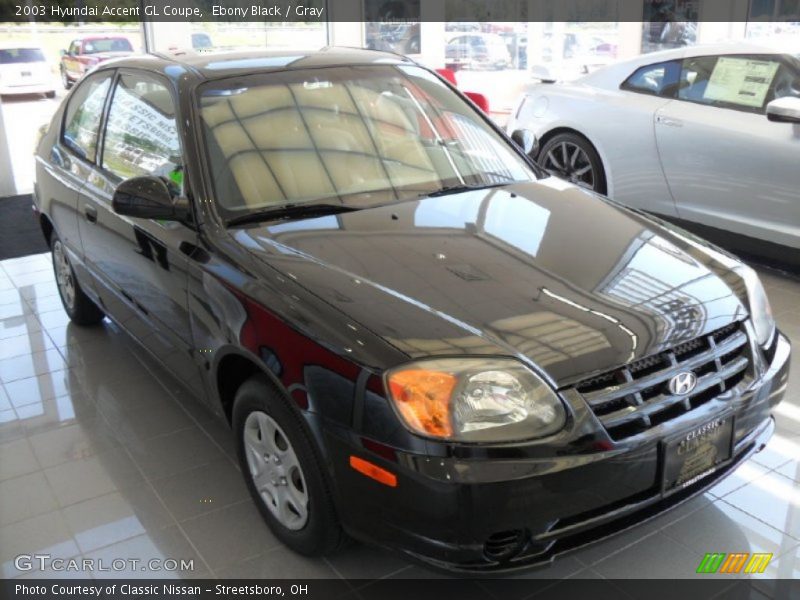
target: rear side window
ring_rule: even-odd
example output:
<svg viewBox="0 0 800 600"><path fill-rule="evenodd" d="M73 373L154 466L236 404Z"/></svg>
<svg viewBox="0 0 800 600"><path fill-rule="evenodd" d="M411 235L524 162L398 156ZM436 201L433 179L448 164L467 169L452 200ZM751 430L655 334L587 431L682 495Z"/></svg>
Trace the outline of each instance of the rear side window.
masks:
<svg viewBox="0 0 800 600"><path fill-rule="evenodd" d="M669 61L645 66L638 69L621 85L621 89L644 94L660 96L671 96L674 92L680 71L680 61Z"/></svg>
<svg viewBox="0 0 800 600"><path fill-rule="evenodd" d="M112 72L105 72L89 76L80 84L71 97L65 113L62 143L80 157L93 163L96 157L98 133L103 109L110 85Z"/></svg>
<svg viewBox="0 0 800 600"><path fill-rule="evenodd" d="M779 95L791 95L793 88L791 71L777 56L767 55L737 55L733 56L707 56L684 59L677 99L719 107L749 112L763 113L767 103Z"/></svg>
<svg viewBox="0 0 800 600"><path fill-rule="evenodd" d="M181 191L183 179L183 165L176 123L174 102L168 88L159 81L137 74L124 74L117 81L110 106L105 133L102 167L122 179L143 175L158 175L169 181Z"/></svg>

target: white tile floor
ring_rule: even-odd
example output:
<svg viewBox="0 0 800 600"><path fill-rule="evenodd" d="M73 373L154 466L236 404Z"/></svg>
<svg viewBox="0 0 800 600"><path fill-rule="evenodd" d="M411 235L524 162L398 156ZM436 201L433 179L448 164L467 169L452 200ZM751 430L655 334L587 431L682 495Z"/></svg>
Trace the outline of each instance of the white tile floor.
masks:
<svg viewBox="0 0 800 600"><path fill-rule="evenodd" d="M0 262L0 577L42 577L52 573L17 571L12 560L16 554L46 552L58 557L157 558L168 557L194 559L194 569L180 574L192 577L298 577L351 578L424 577L432 574L392 555L358 545L331 559L310 560L293 554L276 542L251 503L236 466L227 426L216 421L112 323L86 330L69 324L58 298L47 254ZM705 552L772 552L775 556L763 577L797 577L800 566L800 372L793 372L786 400L777 410L777 434L765 450L708 493L659 518L616 537L560 558L549 568L528 573L523 577L550 578L692 577ZM800 349L800 282L770 272L762 275L781 327ZM132 569L123 575L142 576ZM764 581L767 595L773 582Z"/></svg>

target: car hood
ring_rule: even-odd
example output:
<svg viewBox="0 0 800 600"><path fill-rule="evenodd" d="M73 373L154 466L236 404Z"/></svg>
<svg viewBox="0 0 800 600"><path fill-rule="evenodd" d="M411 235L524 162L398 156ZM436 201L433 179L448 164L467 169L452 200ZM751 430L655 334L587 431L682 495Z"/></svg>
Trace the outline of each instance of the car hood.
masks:
<svg viewBox="0 0 800 600"><path fill-rule="evenodd" d="M421 199L331 216L253 226L233 231L236 239L251 252L324 301L410 357L510 355L526 361L558 387L722 327L746 314L746 309L711 256L648 219L596 198L590 193L551 177L537 182Z"/></svg>

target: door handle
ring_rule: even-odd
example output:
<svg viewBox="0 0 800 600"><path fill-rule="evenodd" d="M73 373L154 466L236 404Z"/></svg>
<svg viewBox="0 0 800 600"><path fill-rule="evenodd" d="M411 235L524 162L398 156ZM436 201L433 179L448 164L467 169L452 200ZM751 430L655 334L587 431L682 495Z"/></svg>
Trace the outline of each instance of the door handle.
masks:
<svg viewBox="0 0 800 600"><path fill-rule="evenodd" d="M93 206L87 204L85 207L85 215L87 220L92 223L97 223L97 209Z"/></svg>
<svg viewBox="0 0 800 600"><path fill-rule="evenodd" d="M656 116L656 122L663 125L667 126L676 127L682 127L683 123L681 120L662 116Z"/></svg>

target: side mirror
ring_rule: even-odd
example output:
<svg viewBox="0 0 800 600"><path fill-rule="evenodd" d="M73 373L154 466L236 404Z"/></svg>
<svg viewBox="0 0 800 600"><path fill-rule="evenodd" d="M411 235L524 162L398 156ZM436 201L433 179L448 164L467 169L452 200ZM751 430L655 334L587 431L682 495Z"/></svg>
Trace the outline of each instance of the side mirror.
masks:
<svg viewBox="0 0 800 600"><path fill-rule="evenodd" d="M541 65L534 65L531 69L530 73L532 78L538 79L544 83L554 83L556 80L554 76L548 68L548 67Z"/></svg>
<svg viewBox="0 0 800 600"><path fill-rule="evenodd" d="M116 214L138 218L177 221L184 221L188 219L191 213L187 198L173 196L164 180L155 176L141 176L126 180L119 184L114 193L112 200L112 207Z"/></svg>
<svg viewBox="0 0 800 600"><path fill-rule="evenodd" d="M67 50L63 49L59 50L59 55L63 57L63 56L67 55Z"/></svg>
<svg viewBox="0 0 800 600"><path fill-rule="evenodd" d="M477 106L485 113L488 114L489 112L489 104L488 100L485 95L475 92L464 92L465 96L467 96Z"/></svg>
<svg viewBox="0 0 800 600"><path fill-rule="evenodd" d="M530 130L524 129L515 129L511 135L511 138L514 143L522 149L525 154L531 156L535 155L538 151L538 141L535 135Z"/></svg>
<svg viewBox="0 0 800 600"><path fill-rule="evenodd" d="M767 104L766 109L767 118L771 121L777 122L800 123L800 98L796 97L783 97L774 100Z"/></svg>

